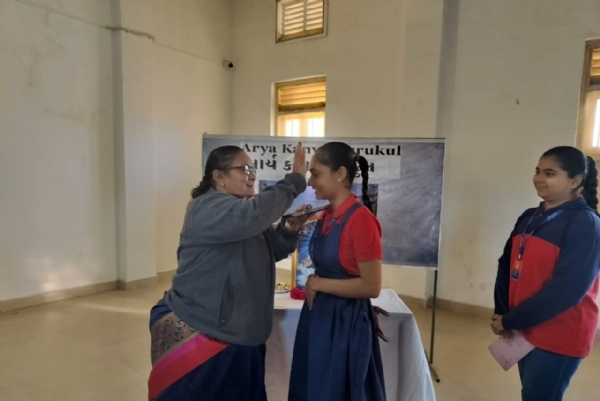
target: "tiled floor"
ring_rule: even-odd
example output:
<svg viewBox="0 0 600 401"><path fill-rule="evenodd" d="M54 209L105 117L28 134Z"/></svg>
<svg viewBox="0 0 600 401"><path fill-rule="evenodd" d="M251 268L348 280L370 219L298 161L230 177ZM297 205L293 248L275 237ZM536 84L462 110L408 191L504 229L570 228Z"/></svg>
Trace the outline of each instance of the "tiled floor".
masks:
<svg viewBox="0 0 600 401"><path fill-rule="evenodd" d="M169 282L163 282L155 287L141 290L122 292L117 291L26 309L11 313L0 314L0 401L119 401L144 400L146 396L146 383L150 368L149 353L148 310L168 286ZM493 339L485 319L441 312L438 319L437 342L435 352L435 365L443 381L436 386L438 401L503 401L520 399L518 378L515 371L505 374L490 357L486 349ZM596 352L586 360L576 376L566 399L570 401L600 401L600 346ZM429 311L415 310L424 339L428 345Z"/></svg>

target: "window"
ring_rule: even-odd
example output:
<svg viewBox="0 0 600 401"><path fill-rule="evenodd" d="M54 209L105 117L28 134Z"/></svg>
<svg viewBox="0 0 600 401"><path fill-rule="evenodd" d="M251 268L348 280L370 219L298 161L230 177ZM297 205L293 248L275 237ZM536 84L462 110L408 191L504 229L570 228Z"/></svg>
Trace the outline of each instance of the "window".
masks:
<svg viewBox="0 0 600 401"><path fill-rule="evenodd" d="M581 149L596 158L600 158L600 40L586 42L583 79L578 126L578 141Z"/></svg>
<svg viewBox="0 0 600 401"><path fill-rule="evenodd" d="M325 126L326 82L324 76L319 78L281 83L276 85L277 103L277 136L300 137L323 137Z"/></svg>
<svg viewBox="0 0 600 401"><path fill-rule="evenodd" d="M309 37L324 36L326 33L325 28L327 0L277 0L277 43L297 39Z"/></svg>

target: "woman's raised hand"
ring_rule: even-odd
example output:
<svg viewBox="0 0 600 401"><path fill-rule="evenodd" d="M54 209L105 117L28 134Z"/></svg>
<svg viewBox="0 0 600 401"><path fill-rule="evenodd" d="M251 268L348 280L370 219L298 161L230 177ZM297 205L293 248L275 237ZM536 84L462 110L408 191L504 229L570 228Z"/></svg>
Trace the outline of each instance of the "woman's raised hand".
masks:
<svg viewBox="0 0 600 401"><path fill-rule="evenodd" d="M301 142L299 142L295 150L293 162L293 172L299 173L306 177L307 172L306 159L306 155L303 147Z"/></svg>

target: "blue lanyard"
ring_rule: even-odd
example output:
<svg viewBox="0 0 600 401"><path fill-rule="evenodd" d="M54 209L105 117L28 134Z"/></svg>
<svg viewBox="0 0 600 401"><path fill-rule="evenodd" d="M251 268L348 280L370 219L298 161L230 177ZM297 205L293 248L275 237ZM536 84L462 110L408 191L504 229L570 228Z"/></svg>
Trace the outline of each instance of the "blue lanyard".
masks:
<svg viewBox="0 0 600 401"><path fill-rule="evenodd" d="M532 234L542 226L550 221L559 215L564 211L562 210L558 210L549 215L542 221L534 227L526 238L527 231L534 220L539 211L541 211L543 216L543 211L540 207L533 215L529 221L522 234L521 235L519 247L518 258L519 262L522 258L528 240L534 235Z"/></svg>

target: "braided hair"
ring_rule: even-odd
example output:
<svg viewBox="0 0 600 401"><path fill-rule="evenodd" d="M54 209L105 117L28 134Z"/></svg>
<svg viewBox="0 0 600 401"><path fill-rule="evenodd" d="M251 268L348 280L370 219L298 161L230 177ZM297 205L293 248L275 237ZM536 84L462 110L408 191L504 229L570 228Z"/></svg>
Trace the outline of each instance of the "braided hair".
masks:
<svg viewBox="0 0 600 401"><path fill-rule="evenodd" d="M593 210L597 211L599 201L598 198L598 172L595 160L589 156L587 156L587 162L588 172L583 184L583 195L587 203Z"/></svg>

